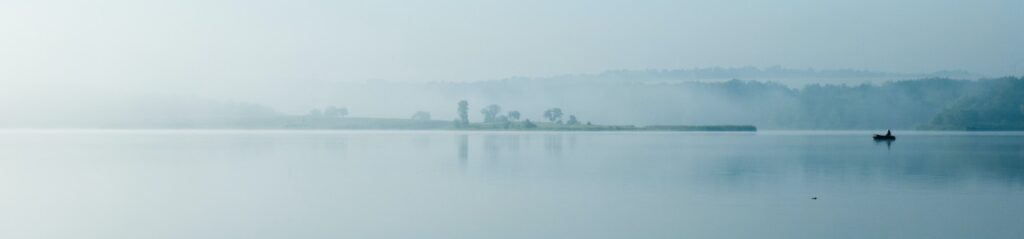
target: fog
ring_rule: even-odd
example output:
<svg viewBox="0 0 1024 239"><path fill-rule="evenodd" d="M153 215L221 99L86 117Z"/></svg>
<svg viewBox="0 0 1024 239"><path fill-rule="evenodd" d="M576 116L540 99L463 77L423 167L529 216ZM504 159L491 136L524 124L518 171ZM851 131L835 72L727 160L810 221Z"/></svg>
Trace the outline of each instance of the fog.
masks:
<svg viewBox="0 0 1024 239"><path fill-rule="evenodd" d="M1019 15L1024 9L1021 1L764 1L744 2L722 1L367 1L11 1L0 2L0 105L4 114L0 127L102 127L124 125L147 126L146 122L178 118L206 118L228 111L243 115L298 114L329 106L347 106L352 116L406 118L416 111L430 111L438 121L455 118L455 102L465 99L471 103L471 115L478 119L480 107L499 103L505 110L521 110L526 118L539 119L544 108L561 107L587 121L614 124L749 124L786 127L779 118L768 122L751 109L785 115L788 108L800 107L792 97L767 94L790 94L814 83L883 86L887 81L943 77L962 79L993 78L1024 74L1024 33ZM719 83L734 79L779 83L778 91L749 92L738 95L708 90L691 82ZM861 128L895 124L907 127L923 124L947 105L937 105L908 123L850 124L842 127ZM653 71L714 69L723 67L731 73L702 77L695 74L649 74ZM783 74L765 69L797 69L795 74ZM760 71L750 74L742 73L749 65ZM863 108L886 107L883 102Z"/></svg>

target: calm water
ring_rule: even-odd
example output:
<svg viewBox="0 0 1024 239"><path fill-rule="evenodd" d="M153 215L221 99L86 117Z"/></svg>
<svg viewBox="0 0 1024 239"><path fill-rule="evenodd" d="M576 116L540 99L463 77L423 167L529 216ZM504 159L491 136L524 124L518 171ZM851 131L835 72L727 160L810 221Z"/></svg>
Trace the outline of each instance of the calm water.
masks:
<svg viewBox="0 0 1024 239"><path fill-rule="evenodd" d="M1024 238L1024 133L926 133L896 132L901 137L890 145L871 141L867 132L658 133L532 133L355 131L299 132L271 131L0 131L0 238Z"/></svg>

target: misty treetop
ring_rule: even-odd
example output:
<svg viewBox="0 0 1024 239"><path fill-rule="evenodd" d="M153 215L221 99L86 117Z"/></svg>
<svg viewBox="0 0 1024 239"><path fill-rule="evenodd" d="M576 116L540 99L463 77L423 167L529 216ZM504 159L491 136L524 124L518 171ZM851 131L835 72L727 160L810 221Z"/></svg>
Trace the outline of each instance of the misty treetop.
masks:
<svg viewBox="0 0 1024 239"><path fill-rule="evenodd" d="M562 109L558 108L550 108L552 109L545 110L542 116L552 122L561 122L561 119L563 114Z"/></svg>
<svg viewBox="0 0 1024 239"><path fill-rule="evenodd" d="M514 121L515 120L519 120L521 115L519 111L516 111L515 110L507 112L507 118Z"/></svg>
<svg viewBox="0 0 1024 239"><path fill-rule="evenodd" d="M494 122L498 121L498 116L500 112L501 114L501 108L500 106L495 104L491 104L481 110L481 112L484 116L484 122L491 123L489 122Z"/></svg>

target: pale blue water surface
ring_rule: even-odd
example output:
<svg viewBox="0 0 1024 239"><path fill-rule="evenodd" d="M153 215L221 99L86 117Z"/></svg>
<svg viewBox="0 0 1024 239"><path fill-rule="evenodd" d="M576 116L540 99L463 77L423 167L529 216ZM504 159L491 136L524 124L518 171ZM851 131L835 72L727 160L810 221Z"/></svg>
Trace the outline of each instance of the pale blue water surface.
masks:
<svg viewBox="0 0 1024 239"><path fill-rule="evenodd" d="M402 131L71 131L0 131L0 238L674 238L1024 238L1024 133L896 132L900 138L890 144L873 142L869 132L662 133L652 132L496 132Z"/></svg>

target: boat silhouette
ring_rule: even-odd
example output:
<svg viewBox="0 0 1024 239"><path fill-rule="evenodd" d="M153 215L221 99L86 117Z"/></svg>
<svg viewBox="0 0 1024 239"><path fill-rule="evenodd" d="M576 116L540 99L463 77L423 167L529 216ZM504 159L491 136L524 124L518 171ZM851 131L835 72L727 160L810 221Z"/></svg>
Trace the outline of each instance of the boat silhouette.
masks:
<svg viewBox="0 0 1024 239"><path fill-rule="evenodd" d="M888 141L895 140L895 136L891 133L891 130L888 130L885 135L878 134L874 134L873 137L874 140L879 141Z"/></svg>
<svg viewBox="0 0 1024 239"><path fill-rule="evenodd" d="M873 139L876 140L895 140L895 136L889 135L883 135L875 134L874 136L873 134Z"/></svg>

